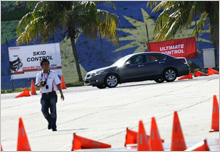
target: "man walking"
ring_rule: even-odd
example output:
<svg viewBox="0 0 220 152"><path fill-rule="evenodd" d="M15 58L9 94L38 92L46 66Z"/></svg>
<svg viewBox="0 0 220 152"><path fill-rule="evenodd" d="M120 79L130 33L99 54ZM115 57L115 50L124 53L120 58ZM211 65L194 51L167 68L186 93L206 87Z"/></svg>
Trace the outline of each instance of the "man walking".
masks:
<svg viewBox="0 0 220 152"><path fill-rule="evenodd" d="M57 98L56 89L57 91L57 87L61 95L61 99L64 100L64 96L62 90L60 86L61 82L56 72L53 71L49 69L50 65L50 64L49 60L45 59L42 59L40 64L43 70L36 75L36 81L35 85L40 88L42 89L40 90L42 94L41 101L42 108L41 110L44 116L48 122L48 129L52 129L52 131L57 131L56 121L57 117L56 108ZM50 114L49 112L50 109Z"/></svg>

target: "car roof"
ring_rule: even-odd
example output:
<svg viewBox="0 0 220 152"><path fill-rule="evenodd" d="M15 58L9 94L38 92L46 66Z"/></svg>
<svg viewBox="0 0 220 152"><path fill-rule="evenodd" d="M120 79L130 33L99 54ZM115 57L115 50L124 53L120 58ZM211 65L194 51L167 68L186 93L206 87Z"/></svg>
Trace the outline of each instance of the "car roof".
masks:
<svg viewBox="0 0 220 152"><path fill-rule="evenodd" d="M165 54L157 52L141 52L137 53L133 53L132 55L145 54L156 54L165 55Z"/></svg>
<svg viewBox="0 0 220 152"><path fill-rule="evenodd" d="M162 53L158 52L140 52L138 53L128 54L131 56L139 55L143 54L141 55L146 54L152 54L157 55L155 54L162 55L175 59L175 57Z"/></svg>

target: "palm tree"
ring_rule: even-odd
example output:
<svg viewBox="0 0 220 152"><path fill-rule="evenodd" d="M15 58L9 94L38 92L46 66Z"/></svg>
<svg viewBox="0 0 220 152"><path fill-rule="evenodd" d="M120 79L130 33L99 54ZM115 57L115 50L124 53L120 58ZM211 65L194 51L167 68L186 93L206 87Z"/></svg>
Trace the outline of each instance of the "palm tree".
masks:
<svg viewBox="0 0 220 152"><path fill-rule="evenodd" d="M17 29L17 44L27 43L31 42L37 38L39 38L40 43L46 43L50 36L56 34L59 28L62 28L64 35L67 35L67 38L70 38L77 71L79 79L79 81L83 81L82 75L80 69L76 47L76 43L75 41L81 30L84 34L84 36L92 38L94 40L96 40L101 23L106 26L100 31L105 34L105 30L111 32L106 35L102 35L107 39L113 41L117 41L116 25L119 18L115 15L106 11L97 9L96 5L102 2L70 1L42 1L36 3L34 8L32 12L27 13L19 22ZM110 3L112 5L114 4Z"/></svg>
<svg viewBox="0 0 220 152"><path fill-rule="evenodd" d="M157 2L148 2L147 6L152 6L156 5L156 7L151 11L154 12L163 9L158 18L156 22L156 25L154 31L154 40L157 41L166 40L170 39L174 37L178 30L180 30L184 28L188 28L192 26L192 22L194 19L194 17L198 17L200 15L198 22L194 21L196 25L193 30L192 35L198 37L202 32L203 27L207 24L209 24L209 28L211 35L211 39L215 48L215 53L217 57L217 49L219 45L219 2L217 1L163 1L159 3Z"/></svg>
<svg viewBox="0 0 220 152"><path fill-rule="evenodd" d="M112 40L112 36L114 36L117 29L117 24L114 22L112 22L111 27L107 24L101 20L100 20L98 28L98 32L100 40L101 50L102 56L102 60L104 64L105 67L106 62L105 64L104 54L103 47L102 38L106 38L105 37L108 39L113 41L113 43L119 45L119 40L117 36ZM101 18L103 18L106 16L104 15L105 16L102 15L98 16ZM113 19L118 22L118 19L117 18Z"/></svg>

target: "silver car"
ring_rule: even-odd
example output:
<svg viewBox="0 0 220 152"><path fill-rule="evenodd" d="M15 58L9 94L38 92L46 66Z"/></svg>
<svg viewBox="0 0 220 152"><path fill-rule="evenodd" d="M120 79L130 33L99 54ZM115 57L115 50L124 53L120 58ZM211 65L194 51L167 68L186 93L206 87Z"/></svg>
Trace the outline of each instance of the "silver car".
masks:
<svg viewBox="0 0 220 152"><path fill-rule="evenodd" d="M158 83L162 83L165 79L168 83L174 81L176 77L189 74L189 66L185 58L177 58L167 55L161 53L151 52L152 53L146 52L141 53L131 54L123 57L110 66L93 70L87 73L85 77L85 85L95 86L101 89L102 88L107 88L105 87L114 88L120 83L139 81L148 80L153 80Z"/></svg>

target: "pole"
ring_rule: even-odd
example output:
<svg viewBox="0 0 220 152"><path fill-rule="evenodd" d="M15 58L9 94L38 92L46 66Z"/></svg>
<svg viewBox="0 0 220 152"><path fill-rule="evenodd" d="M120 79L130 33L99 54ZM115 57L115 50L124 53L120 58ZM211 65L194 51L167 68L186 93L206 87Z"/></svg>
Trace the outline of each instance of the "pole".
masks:
<svg viewBox="0 0 220 152"><path fill-rule="evenodd" d="M9 45L6 37L6 44L8 56L9 58L9 50L8 49ZM12 87L13 92L15 90L14 85L14 81L15 80L11 79ZM10 58L9 60L9 67L10 65ZM10 69L10 73L11 75L11 71Z"/></svg>
<svg viewBox="0 0 220 152"><path fill-rule="evenodd" d="M145 23L145 25L147 36L147 41L149 44L149 36L147 23Z"/></svg>

